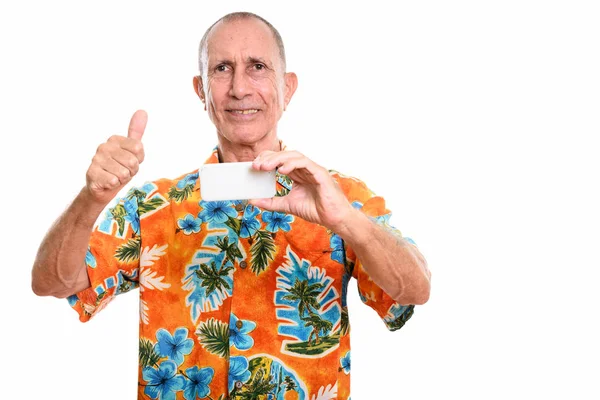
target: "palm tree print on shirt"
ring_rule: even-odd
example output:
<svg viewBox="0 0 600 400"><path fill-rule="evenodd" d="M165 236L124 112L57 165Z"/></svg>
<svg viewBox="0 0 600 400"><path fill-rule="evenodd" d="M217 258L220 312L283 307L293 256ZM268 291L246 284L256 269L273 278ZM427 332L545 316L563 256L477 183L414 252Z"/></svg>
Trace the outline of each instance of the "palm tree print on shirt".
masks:
<svg viewBox="0 0 600 400"><path fill-rule="evenodd" d="M251 357L247 360L243 357L233 357L241 366L240 360L247 366L244 370L245 375L241 376L238 370L238 375L230 377L230 391L229 395L232 400L261 400L265 399L282 400L293 398L293 399L304 400L308 400L308 391L304 382L299 378L298 374L283 363L282 361L271 355L263 354L259 354Z"/></svg>
<svg viewBox="0 0 600 400"><path fill-rule="evenodd" d="M112 235L116 227L115 237L124 238L128 231L127 227L131 225L132 233L127 242L119 247L114 254L116 258L125 263L139 260L141 247L140 230L140 220L162 208L166 207L168 203L160 194L156 193L158 187L152 183L147 183L141 187L130 189L124 199L117 200L115 204L107 209L103 220L99 223L98 230L108 235Z"/></svg>
<svg viewBox="0 0 600 400"><path fill-rule="evenodd" d="M196 252L191 263L186 266L182 289L190 292L186 297L186 304L190 309L190 315L193 322L196 323L201 313L204 312L217 310L223 303L226 298L232 296L233 290L233 274L235 270L231 259L228 258L226 251L219 251L208 248L208 249Z"/></svg>
<svg viewBox="0 0 600 400"><path fill-rule="evenodd" d="M339 302L339 294L332 285L333 279L327 276L326 271L315 266L311 266L309 261L301 260L288 246L287 253L288 263L281 265L277 270L278 275L275 302L278 307L276 311L278 319L282 322L278 323L278 334L296 339L282 341L282 353L302 357L312 358L321 357L336 349L339 345L341 314L341 308Z"/></svg>

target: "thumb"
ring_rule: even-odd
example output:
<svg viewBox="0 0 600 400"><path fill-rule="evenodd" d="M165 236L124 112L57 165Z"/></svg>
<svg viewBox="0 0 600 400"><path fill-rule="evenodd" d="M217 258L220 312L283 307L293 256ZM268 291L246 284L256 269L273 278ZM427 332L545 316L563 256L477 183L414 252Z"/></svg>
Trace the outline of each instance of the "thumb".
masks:
<svg viewBox="0 0 600 400"><path fill-rule="evenodd" d="M148 118L146 111L142 110L137 110L133 115L130 121L127 137L134 139L141 140L145 130Z"/></svg>

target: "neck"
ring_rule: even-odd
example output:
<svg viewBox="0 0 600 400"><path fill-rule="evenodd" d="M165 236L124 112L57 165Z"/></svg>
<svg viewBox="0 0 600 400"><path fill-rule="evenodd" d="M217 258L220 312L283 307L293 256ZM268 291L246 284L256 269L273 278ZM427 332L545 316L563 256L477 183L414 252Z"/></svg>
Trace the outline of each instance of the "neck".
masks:
<svg viewBox="0 0 600 400"><path fill-rule="evenodd" d="M254 143L236 143L232 142L220 135L218 135L218 148L219 162L243 162L252 161L262 152L266 150L277 151L281 151L281 145L279 140L276 135L269 135Z"/></svg>

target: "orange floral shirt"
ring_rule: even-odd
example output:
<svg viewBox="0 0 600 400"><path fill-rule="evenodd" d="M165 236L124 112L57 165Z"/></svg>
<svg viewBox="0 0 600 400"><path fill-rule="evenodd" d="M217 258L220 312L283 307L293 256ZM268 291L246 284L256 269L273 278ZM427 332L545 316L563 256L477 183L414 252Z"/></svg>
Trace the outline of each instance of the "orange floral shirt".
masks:
<svg viewBox="0 0 600 400"><path fill-rule="evenodd" d="M317 400L350 398L350 332L346 296L349 279L356 278L361 300L376 311L389 330L398 330L412 316L414 306L400 306L370 279L354 253L339 236L320 225L311 223L293 215L259 209L242 201L205 202L200 197L198 170L173 180L163 179L132 188L123 198L115 199L95 226L90 240L86 261L91 287L67 298L84 323L105 307L115 296L139 287L140 309L139 368L138 399L284 399ZM390 215L382 198L375 195L359 180L331 171L332 176L354 207L359 208L376 222L400 235L388 222ZM286 176L278 174L278 195L286 195L294 183ZM216 148L206 163L219 163Z"/></svg>

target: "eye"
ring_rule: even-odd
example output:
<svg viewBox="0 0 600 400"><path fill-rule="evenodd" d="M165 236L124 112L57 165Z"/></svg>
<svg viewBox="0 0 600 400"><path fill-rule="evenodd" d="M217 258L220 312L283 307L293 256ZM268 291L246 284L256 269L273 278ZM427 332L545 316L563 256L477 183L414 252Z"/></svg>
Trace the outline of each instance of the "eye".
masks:
<svg viewBox="0 0 600 400"><path fill-rule="evenodd" d="M257 70L262 70L266 68L264 64L260 63L256 63L255 65L254 63L254 68Z"/></svg>
<svg viewBox="0 0 600 400"><path fill-rule="evenodd" d="M227 66L224 64L220 64L214 69L218 72L225 72L227 70Z"/></svg>

